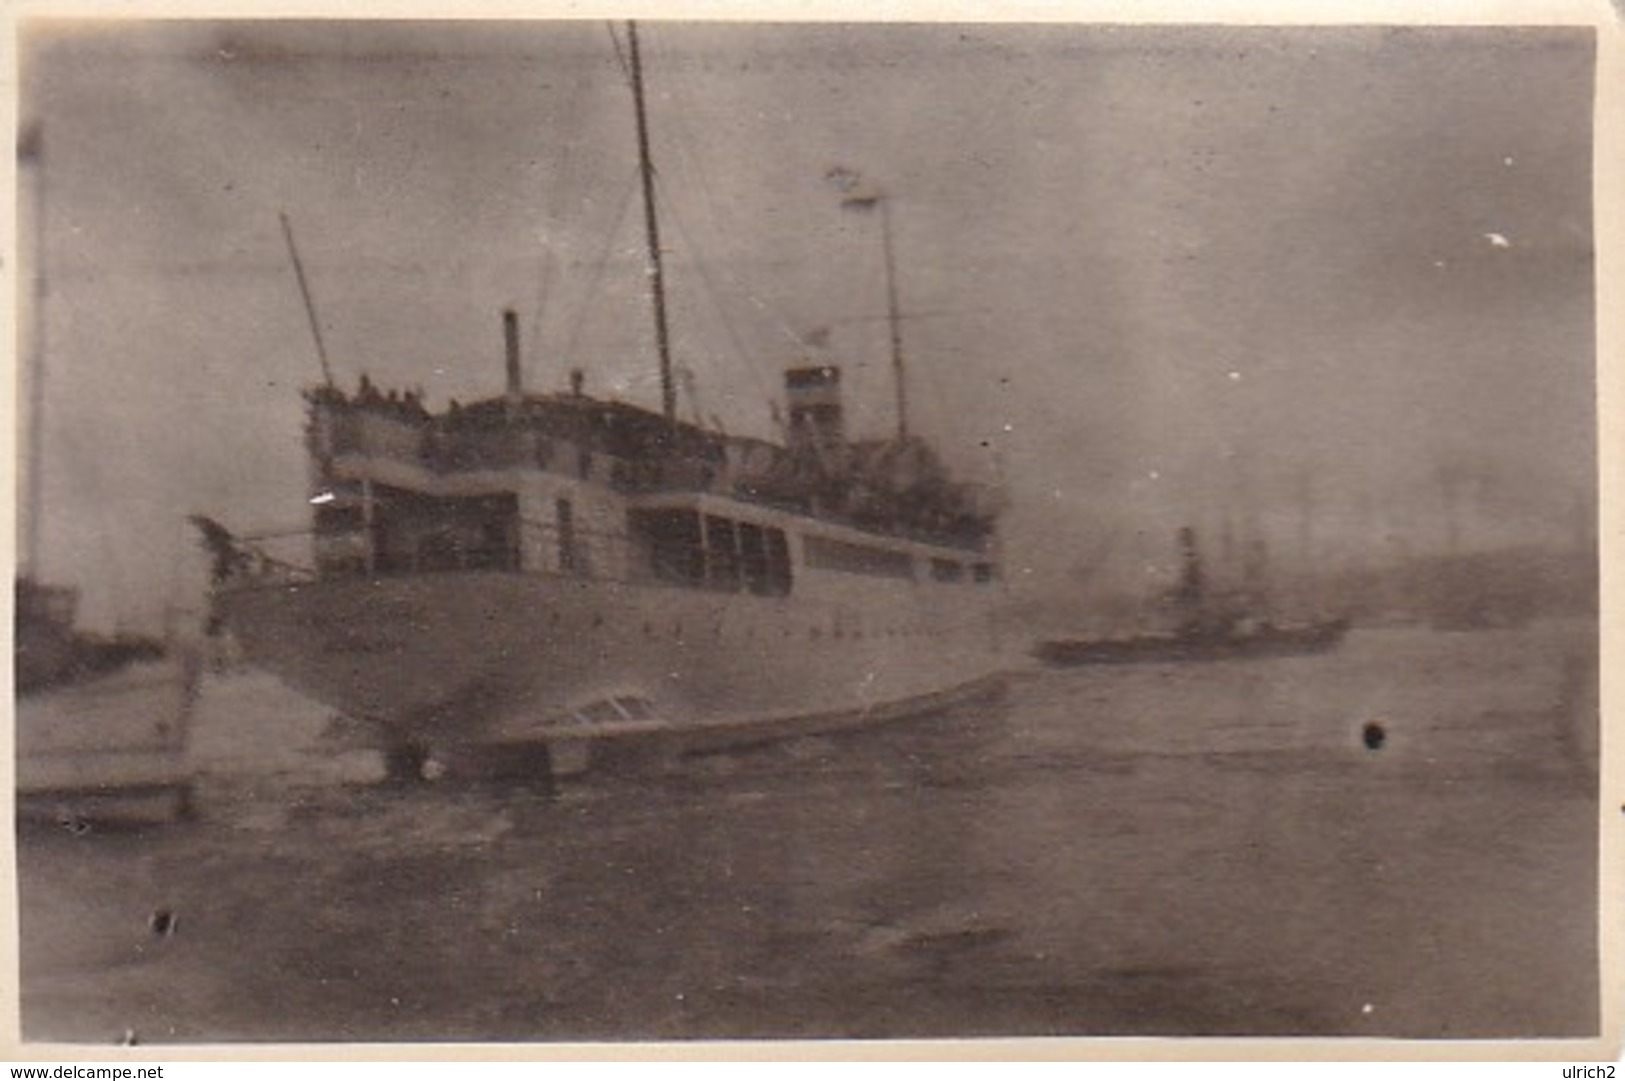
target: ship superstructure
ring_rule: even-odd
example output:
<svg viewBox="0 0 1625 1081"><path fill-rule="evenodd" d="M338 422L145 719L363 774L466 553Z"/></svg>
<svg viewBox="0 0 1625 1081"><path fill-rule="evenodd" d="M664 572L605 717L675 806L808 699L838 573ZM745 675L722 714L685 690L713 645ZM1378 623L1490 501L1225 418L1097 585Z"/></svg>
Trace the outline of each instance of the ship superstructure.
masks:
<svg viewBox="0 0 1625 1081"><path fill-rule="evenodd" d="M852 444L839 439L838 370L819 366L786 374L793 439L789 447L668 423L661 415L578 392L544 397L515 393L431 414L412 396L383 394L367 382L352 396L326 386L310 394L308 441L315 480L311 561L306 567L264 559L239 542L217 541L216 608L248 654L321 699L423 745L535 738L548 720L588 699L635 687L673 717L737 731L792 718L891 707L974 683L991 673L994 588L993 521L974 490L953 485L927 446L915 440Z"/></svg>
<svg viewBox="0 0 1625 1081"><path fill-rule="evenodd" d="M199 522L215 555L215 610L247 655L306 692L376 726L408 767L432 753L539 743L551 746L658 735L690 747L863 722L930 705L983 686L999 665L992 620L996 597L995 504L986 491L954 482L936 455L901 422L894 439L859 441L847 437L838 366L810 361L785 371L783 443L732 435L678 420L670 372L658 233L635 28L629 30L663 406L660 412L587 394L579 370L564 393L532 394L524 386L517 317L503 313L505 387L500 395L431 412L417 392L384 391L364 376L352 394L336 386L319 339L325 382L307 393L313 516L309 560L274 560L205 519ZM592 702L648 703L647 717L609 709L594 723ZM896 378L903 378L899 338L894 335Z"/></svg>

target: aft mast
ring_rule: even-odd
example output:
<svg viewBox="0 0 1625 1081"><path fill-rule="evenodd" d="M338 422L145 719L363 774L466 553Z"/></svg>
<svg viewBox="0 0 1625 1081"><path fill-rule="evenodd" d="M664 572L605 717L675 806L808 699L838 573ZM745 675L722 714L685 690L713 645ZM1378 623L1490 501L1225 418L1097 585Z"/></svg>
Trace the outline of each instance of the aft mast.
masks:
<svg viewBox="0 0 1625 1081"><path fill-rule="evenodd" d="M630 74L635 105L638 148L657 347L658 352L664 417L669 422L676 421L676 404L664 286L664 273L654 189L654 170L651 157L637 26L634 20L627 23Z"/></svg>
<svg viewBox="0 0 1625 1081"><path fill-rule="evenodd" d="M846 169L838 167L828 175L846 192L842 202L843 208L866 212L877 209L880 217L887 306L887 315L896 405L897 441L906 444L909 436L905 368L901 325L902 317L899 301L889 199L886 193L863 182L859 175Z"/></svg>

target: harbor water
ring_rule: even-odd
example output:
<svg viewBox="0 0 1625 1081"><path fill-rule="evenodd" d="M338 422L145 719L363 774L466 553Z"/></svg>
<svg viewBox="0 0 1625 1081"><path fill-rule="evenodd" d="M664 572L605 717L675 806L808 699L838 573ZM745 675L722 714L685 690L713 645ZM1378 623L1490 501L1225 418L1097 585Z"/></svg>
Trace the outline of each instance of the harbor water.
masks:
<svg viewBox="0 0 1625 1081"><path fill-rule="evenodd" d="M443 782L404 787L378 784L376 756L346 745L327 717L260 675L216 674L207 685L192 747L201 771L193 820L154 825L46 819L21 823L18 842L23 1037L76 1042L680 1040L702 1038L1222 1035L1466 1038L1587 1036L1597 1032L1597 716L1595 626L1549 623L1460 634L1415 627L1358 629L1326 655L1228 662L1033 669L1015 675L1002 698L884 727L698 757L661 772L582 778L555 791Z"/></svg>

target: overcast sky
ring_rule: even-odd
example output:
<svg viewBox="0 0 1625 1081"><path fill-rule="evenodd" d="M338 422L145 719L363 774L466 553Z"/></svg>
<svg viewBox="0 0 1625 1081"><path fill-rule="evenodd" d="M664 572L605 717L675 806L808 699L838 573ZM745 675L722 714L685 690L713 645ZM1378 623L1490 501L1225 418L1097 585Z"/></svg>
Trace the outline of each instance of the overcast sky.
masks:
<svg viewBox="0 0 1625 1081"><path fill-rule="evenodd" d="M1005 545L1014 578L1049 581L1096 562L1132 569L1171 556L1171 528L1190 521L1211 536L1226 513L1289 562L1304 552L1326 562L1442 547L1448 486L1465 543L1567 542L1594 481L1591 118L1595 56L1589 31L644 24L642 32L680 365L693 373L679 407L765 437L782 374L821 329L845 371L851 428L875 436L893 427L879 217L842 210L830 168L855 169L890 200L915 428L970 477L1002 480L1012 500ZM46 199L44 577L81 585L92 620L143 619L159 607L186 564L185 513L206 512L241 530L300 525L307 510L299 390L320 372L276 214L291 219L338 380L423 386L435 406L501 389L501 309L520 311L528 384L554 390L579 366L591 391L658 407L627 81L605 24L265 23L24 25L21 115L43 131L43 153L19 177L25 242Z"/></svg>

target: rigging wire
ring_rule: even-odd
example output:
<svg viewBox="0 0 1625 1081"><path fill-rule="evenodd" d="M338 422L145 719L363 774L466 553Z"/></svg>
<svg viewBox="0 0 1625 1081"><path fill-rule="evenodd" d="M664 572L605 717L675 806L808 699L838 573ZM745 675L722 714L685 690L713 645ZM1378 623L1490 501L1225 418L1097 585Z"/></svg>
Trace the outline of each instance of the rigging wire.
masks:
<svg viewBox="0 0 1625 1081"><path fill-rule="evenodd" d="M526 349L534 356L539 358L543 355L539 347L542 320L547 309L550 296L550 287L555 266L555 262L551 246L544 246L541 255L541 273L539 279L536 306L527 332Z"/></svg>
<svg viewBox="0 0 1625 1081"><path fill-rule="evenodd" d="M681 77L667 81L671 96L682 99L662 124L681 169L692 176L702 217L707 218L713 234L724 232L711 185L701 156L694 148L697 142L683 117L693 99ZM692 262L713 309L756 394L770 403L776 402L777 387L774 381L766 379L754 352L746 348L739 329L730 318L722 300L726 290L718 284L707 260L696 258ZM781 315L724 267L732 291L744 297L777 334L799 351L806 343ZM667 197L661 202L692 250L700 251L696 232L686 227L674 199ZM671 71L681 70L679 65L671 64Z"/></svg>
<svg viewBox="0 0 1625 1081"><path fill-rule="evenodd" d="M695 178L700 207L716 232L721 219L702 157L694 148L697 141L683 118L689 107L674 108L663 125L676 149L678 163ZM694 264L729 337L752 380L761 388L763 374L753 356L743 345L740 334L729 320L720 300L724 292L705 261L696 260ZM743 296L785 341L798 349L804 348L806 343L779 311L766 304L755 290L748 288L725 267L722 272L728 279L733 291ZM933 380L926 380L931 406L939 419L948 412L941 387ZM683 79L679 77L667 81L673 96L685 99L683 106L692 106L693 95ZM963 310L930 310L906 313L904 317L914 319L938 316L964 316L976 313ZM686 228L671 199L663 203L681 233L693 244L694 231ZM831 325L866 321L865 316L831 321ZM772 402L777 388L769 385L765 396ZM674 63L673 69L687 71Z"/></svg>
<svg viewBox="0 0 1625 1081"><path fill-rule="evenodd" d="M637 187L638 173L634 170L619 201L620 209L613 225L606 233L587 285L586 300L577 311L575 320L566 339L562 355L568 363L578 345L585 322L612 254L614 246L628 212L634 201L633 196Z"/></svg>
<svg viewBox="0 0 1625 1081"><path fill-rule="evenodd" d="M585 180L576 176L581 171L577 154L563 154L551 159L548 166L536 175L546 181L540 206L543 229L541 240L543 262L536 304L530 322L528 351L538 359L550 355L543 345L543 334L548 316L557 310L550 295L557 267L554 246L553 225L558 221L567 193L586 187ZM595 79L589 74L576 74L566 80L564 90L555 93L552 83L546 80L545 70L539 92L558 106L548 111L556 120L550 135L555 144L567 147L581 135L582 119L588 112L584 104Z"/></svg>
<svg viewBox="0 0 1625 1081"><path fill-rule="evenodd" d="M684 106L692 104L692 96L684 86L681 78L674 78L669 81L673 96L685 99L672 113L669 119L672 135L681 163L694 174L702 208L714 229L721 233L720 223L723 219L713 197L713 188L704 166L704 158L693 148L697 142L683 118L689 110ZM751 303L772 325L774 330L790 344L799 348L805 344L802 338L779 312L775 311L751 290L745 288L743 283L735 280L730 283L740 292L750 297Z"/></svg>
<svg viewBox="0 0 1625 1081"><path fill-rule="evenodd" d="M729 342L740 358L747 374L754 384L752 391L758 393L764 390L762 374L757 365L751 362L751 354L747 349L736 327L722 304L720 291L712 277L706 260L696 258L690 262ZM682 215L677 212L674 200L665 197L663 203L677 233L694 249L699 248L694 235L685 225ZM688 389L691 398L697 398L691 384ZM697 400L690 402L696 409L700 406Z"/></svg>
<svg viewBox="0 0 1625 1081"><path fill-rule="evenodd" d="M739 355L748 375L755 384L758 391L762 390L762 373L749 361L750 356L737 330L730 321L721 303L719 292L703 261L696 259L693 263L726 335ZM689 247L698 250L694 233L685 227L676 209L676 202L668 196L659 170L654 170L652 178L663 213L683 236ZM633 81L629 55L622 43L615 23L607 23L606 27L618 62L630 89ZM691 368L681 381L682 389L697 420L701 418L702 407ZM714 224L719 218L709 197L709 189L703 178L703 171L691 165L691 170L701 178L700 188ZM675 142L683 156L692 158L683 139L673 137L669 142ZM681 125L680 116L674 115L668 119L673 126ZM798 339L786 329L786 336L794 343ZM678 115L682 110L673 110Z"/></svg>
<svg viewBox="0 0 1625 1081"><path fill-rule="evenodd" d="M630 61L617 32L617 23L613 21L606 21L606 29L611 40L615 55L630 90L632 81Z"/></svg>

